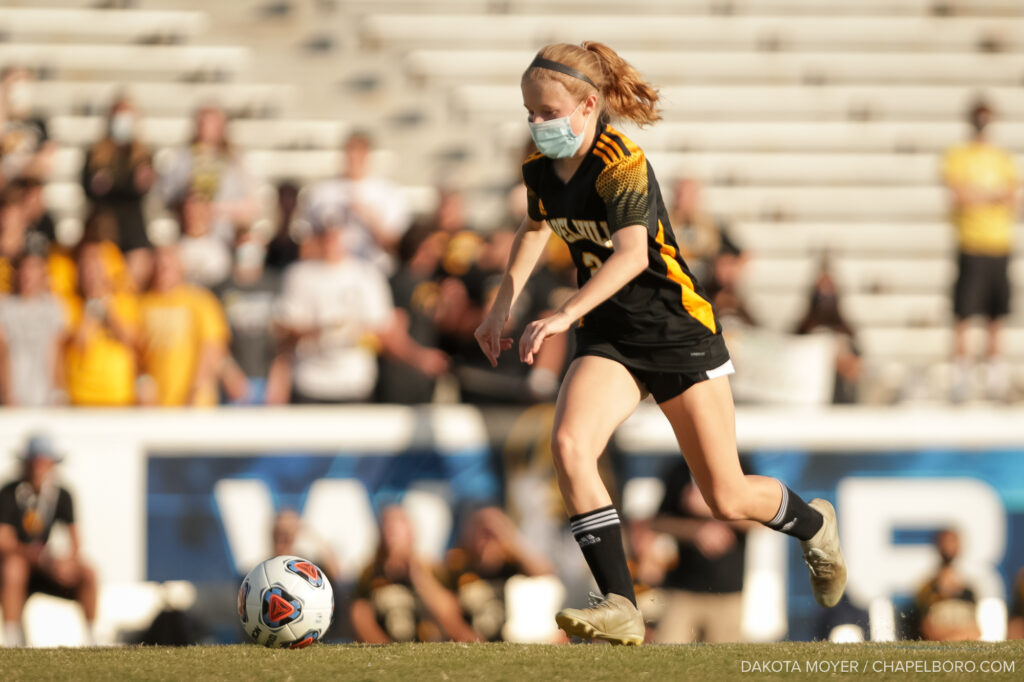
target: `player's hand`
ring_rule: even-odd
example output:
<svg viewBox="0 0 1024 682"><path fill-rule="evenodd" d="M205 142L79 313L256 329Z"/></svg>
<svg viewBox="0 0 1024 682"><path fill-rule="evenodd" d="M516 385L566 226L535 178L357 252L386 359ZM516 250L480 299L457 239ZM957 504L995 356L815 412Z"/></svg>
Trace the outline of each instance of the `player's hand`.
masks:
<svg viewBox="0 0 1024 682"><path fill-rule="evenodd" d="M572 320L562 313L557 312L549 316L531 323L526 328L520 340L520 354L522 362L533 365L534 357L539 351L543 343L547 338L566 331L571 326Z"/></svg>
<svg viewBox="0 0 1024 682"><path fill-rule="evenodd" d="M496 367L499 354L513 346L513 338L501 336L505 321L488 314L474 332L474 336L492 367Z"/></svg>

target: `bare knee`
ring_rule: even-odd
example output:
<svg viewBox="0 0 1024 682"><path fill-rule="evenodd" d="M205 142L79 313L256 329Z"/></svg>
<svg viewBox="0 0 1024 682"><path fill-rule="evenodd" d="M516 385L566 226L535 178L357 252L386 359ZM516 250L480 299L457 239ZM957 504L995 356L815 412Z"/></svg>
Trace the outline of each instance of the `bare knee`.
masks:
<svg viewBox="0 0 1024 682"><path fill-rule="evenodd" d="M18 587L22 587L28 584L30 572L30 566L28 560L19 554L10 553L2 557L0 571L0 582L5 586Z"/></svg>
<svg viewBox="0 0 1024 682"><path fill-rule="evenodd" d="M738 494L737 491L721 489L713 489L710 494L704 496L714 518L723 521L740 521L749 518L742 494Z"/></svg>
<svg viewBox="0 0 1024 682"><path fill-rule="evenodd" d="M570 476L584 468L593 467L599 453L593 453L581 439L575 434L566 429L557 429L552 437L552 451L554 464L559 473L566 474Z"/></svg>

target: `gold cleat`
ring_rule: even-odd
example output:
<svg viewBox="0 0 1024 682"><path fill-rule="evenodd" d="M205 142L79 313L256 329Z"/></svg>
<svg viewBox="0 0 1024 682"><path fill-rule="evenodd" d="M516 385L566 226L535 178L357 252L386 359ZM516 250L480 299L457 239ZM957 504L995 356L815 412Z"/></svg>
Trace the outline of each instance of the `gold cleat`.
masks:
<svg viewBox="0 0 1024 682"><path fill-rule="evenodd" d="M835 510L830 502L816 497L807 504L823 515L823 525L811 539L800 543L803 551L803 558L810 572L810 581L815 599L821 606L831 607L838 603L843 594L847 579L847 571L840 547Z"/></svg>
<svg viewBox="0 0 1024 682"><path fill-rule="evenodd" d="M563 609L556 614L556 623L567 635L585 639L603 639L613 644L638 645L644 641L645 627L642 615L629 599L617 594L611 593L604 597L591 594L591 607L582 609Z"/></svg>

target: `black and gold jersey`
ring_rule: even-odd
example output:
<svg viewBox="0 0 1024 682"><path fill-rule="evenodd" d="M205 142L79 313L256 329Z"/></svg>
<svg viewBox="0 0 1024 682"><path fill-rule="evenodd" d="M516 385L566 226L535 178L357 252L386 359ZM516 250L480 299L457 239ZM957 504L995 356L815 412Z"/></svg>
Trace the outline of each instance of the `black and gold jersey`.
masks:
<svg viewBox="0 0 1024 682"><path fill-rule="evenodd" d="M538 153L527 158L523 165L523 176L527 188L529 217L546 223L568 244L577 272L578 285L582 286L613 253L612 234L619 229L638 224L648 226L648 268L579 321L578 337L609 342L633 366L641 369L686 371L719 366L728 360L719 325L709 301L680 255L655 175L642 150L612 127L599 123L592 148L569 181L564 183L555 172L552 160Z"/></svg>

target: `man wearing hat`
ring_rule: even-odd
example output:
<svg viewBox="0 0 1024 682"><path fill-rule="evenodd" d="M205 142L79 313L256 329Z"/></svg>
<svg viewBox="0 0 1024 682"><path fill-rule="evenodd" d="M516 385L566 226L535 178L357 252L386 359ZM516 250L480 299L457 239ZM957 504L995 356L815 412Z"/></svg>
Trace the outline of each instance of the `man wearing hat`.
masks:
<svg viewBox="0 0 1024 682"><path fill-rule="evenodd" d="M94 572L81 558L71 495L56 480L55 467L61 460L49 438L44 435L33 435L19 458L23 467L22 478L0 488L0 609L3 615L3 641L6 646L21 646L25 644L21 621L24 606L29 595L39 592L77 601L84 611L90 640L96 611L97 585ZM58 521L66 524L70 538L70 554L62 557L53 556L47 546L53 526Z"/></svg>

